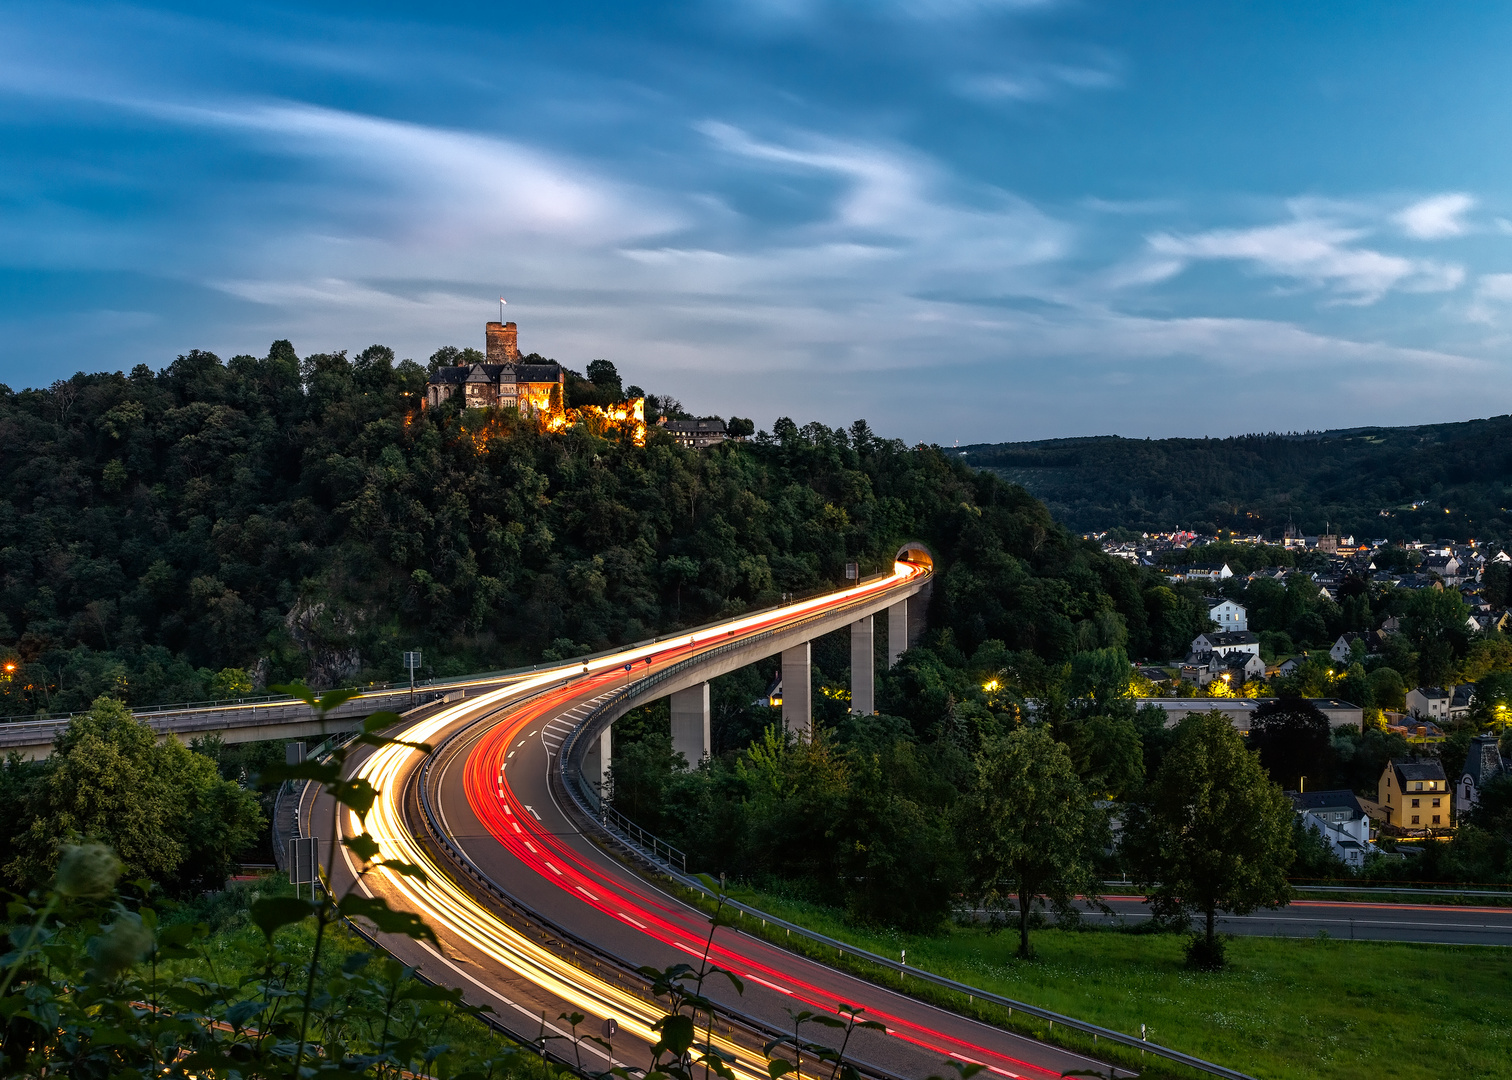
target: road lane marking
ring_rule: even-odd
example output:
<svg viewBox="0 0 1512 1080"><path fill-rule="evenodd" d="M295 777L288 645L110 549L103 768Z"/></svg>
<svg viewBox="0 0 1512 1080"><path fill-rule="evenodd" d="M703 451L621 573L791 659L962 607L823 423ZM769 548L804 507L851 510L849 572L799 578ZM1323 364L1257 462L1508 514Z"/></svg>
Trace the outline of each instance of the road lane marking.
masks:
<svg viewBox="0 0 1512 1080"><path fill-rule="evenodd" d="M529 805L525 805L525 809L531 812L538 822L542 820L539 814Z"/></svg>
<svg viewBox="0 0 1512 1080"><path fill-rule="evenodd" d="M643 930L647 930L649 928L644 924L632 918L623 912L617 912L619 917L629 923Z"/></svg>

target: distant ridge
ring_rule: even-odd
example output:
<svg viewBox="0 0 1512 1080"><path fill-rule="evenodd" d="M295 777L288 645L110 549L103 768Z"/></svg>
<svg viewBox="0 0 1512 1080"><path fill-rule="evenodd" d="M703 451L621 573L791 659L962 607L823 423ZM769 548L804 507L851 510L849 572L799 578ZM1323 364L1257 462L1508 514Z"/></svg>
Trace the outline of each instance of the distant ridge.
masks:
<svg viewBox="0 0 1512 1080"><path fill-rule="evenodd" d="M958 447L968 462L1020 485L1046 502L1056 518L1079 533L1117 528L1155 532L1186 526L1206 533L1222 529L1279 536L1288 523L1309 535L1332 529L1367 538L1509 541L1512 528L1512 415L1453 423L1404 427L1360 427L1316 432L1255 434L1223 438L1140 439L1100 436Z"/></svg>

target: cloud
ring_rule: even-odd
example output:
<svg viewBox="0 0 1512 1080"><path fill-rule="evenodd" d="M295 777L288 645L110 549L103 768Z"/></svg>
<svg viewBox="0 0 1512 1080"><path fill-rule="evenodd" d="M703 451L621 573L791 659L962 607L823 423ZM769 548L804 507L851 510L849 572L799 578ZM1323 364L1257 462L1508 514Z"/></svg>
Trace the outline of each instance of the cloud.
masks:
<svg viewBox="0 0 1512 1080"><path fill-rule="evenodd" d="M1471 321L1489 324L1497 323L1506 312L1504 305L1512 304L1512 272L1481 275L1478 280L1466 315Z"/></svg>
<svg viewBox="0 0 1512 1080"><path fill-rule="evenodd" d="M1188 261L1227 260L1251 263L1263 272L1331 291L1339 303L1372 304L1390 291L1437 292L1454 290L1464 281L1464 270L1459 266L1389 254L1355 244L1369 234L1369 229L1348 226L1325 217L1307 216L1279 224L1247 229L1219 229L1191 235L1157 234L1148 237L1149 249L1157 255Z"/></svg>
<svg viewBox="0 0 1512 1080"><path fill-rule="evenodd" d="M1403 209L1392 217L1406 235L1418 239L1440 239L1464 235L1469 229L1461 217L1477 204L1472 196L1461 193L1446 193L1422 200Z"/></svg>
<svg viewBox="0 0 1512 1080"><path fill-rule="evenodd" d="M1022 70L1009 73L986 73L957 76L950 84L960 96L986 103L1042 101L1067 88L1075 90L1100 90L1119 86L1120 79L1116 72L1103 68L1056 64L1026 65Z"/></svg>

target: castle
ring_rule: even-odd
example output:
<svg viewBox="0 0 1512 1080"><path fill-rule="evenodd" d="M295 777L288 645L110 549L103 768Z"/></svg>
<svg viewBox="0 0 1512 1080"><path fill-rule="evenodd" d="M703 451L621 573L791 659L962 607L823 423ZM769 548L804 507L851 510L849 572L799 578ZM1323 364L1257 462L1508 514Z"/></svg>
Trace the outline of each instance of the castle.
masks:
<svg viewBox="0 0 1512 1080"><path fill-rule="evenodd" d="M518 346L518 331L515 322L490 322L486 323L484 363L466 362L439 369L429 379L424 404L435 407L461 393L464 408L513 407L523 416L533 416L549 431L559 431L572 424L583 424L599 434L627 430L636 446L645 446L644 397L639 397L605 405L586 404L572 409L566 408L566 372L557 362L522 363Z"/></svg>
<svg viewBox="0 0 1512 1080"><path fill-rule="evenodd" d="M525 414L561 415L564 411L565 373L558 363L520 363L517 324L490 321L486 325L485 335L486 343L485 362L459 364L438 370L429 380L426 399L427 405L436 406L462 391L465 408L497 406L515 407Z"/></svg>

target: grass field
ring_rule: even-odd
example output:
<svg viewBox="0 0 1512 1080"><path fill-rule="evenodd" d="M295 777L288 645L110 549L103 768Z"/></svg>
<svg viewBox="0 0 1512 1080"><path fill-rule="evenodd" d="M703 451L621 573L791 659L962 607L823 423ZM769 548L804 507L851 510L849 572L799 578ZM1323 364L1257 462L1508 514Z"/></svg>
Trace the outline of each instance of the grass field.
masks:
<svg viewBox="0 0 1512 1080"><path fill-rule="evenodd" d="M909 965L1136 1036L1145 1023L1150 1040L1265 1078L1487 1078L1512 1076L1512 950L1484 947L1236 936L1229 944L1230 967L1219 974L1194 973L1183 968L1184 937L1167 934L1133 934L1109 930L1040 930L1033 935L1038 958L1027 963L1016 958L1017 934L956 925L938 936L915 936L850 927L832 910L738 888L735 898L785 919L888 957L906 948ZM1002 1023L1007 1017L978 1005L979 1015Z"/></svg>

